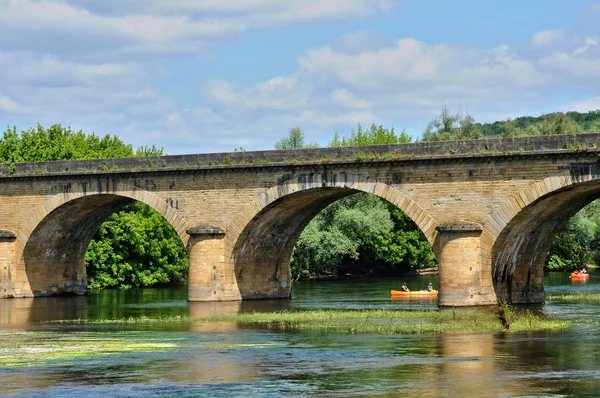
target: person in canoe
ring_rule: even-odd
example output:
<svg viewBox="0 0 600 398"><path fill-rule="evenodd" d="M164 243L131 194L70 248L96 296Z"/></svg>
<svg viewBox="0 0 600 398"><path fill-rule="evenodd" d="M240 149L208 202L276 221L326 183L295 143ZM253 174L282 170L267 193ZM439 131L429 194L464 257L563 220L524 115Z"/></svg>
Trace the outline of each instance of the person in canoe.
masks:
<svg viewBox="0 0 600 398"><path fill-rule="evenodd" d="M427 289L427 291L431 291L430 292L434 290L432 284L433 283L429 283Z"/></svg>
<svg viewBox="0 0 600 398"><path fill-rule="evenodd" d="M588 273L587 272L586 268L583 268L580 272L580 274L584 275Z"/></svg>
<svg viewBox="0 0 600 398"><path fill-rule="evenodd" d="M401 286L402 290L402 291L409 292L410 292L410 290L406 284L407 283L403 283L402 288Z"/></svg>

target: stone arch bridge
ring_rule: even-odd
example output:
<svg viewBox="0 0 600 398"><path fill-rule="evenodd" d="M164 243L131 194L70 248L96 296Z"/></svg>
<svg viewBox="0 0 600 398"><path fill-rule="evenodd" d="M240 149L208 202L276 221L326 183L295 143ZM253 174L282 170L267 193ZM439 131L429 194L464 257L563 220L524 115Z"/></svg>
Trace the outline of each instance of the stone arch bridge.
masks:
<svg viewBox="0 0 600 398"><path fill-rule="evenodd" d="M600 196L600 134L576 135L338 148L170 156L144 158L4 164L0 168L0 298L86 293L85 252L92 237L106 217L131 201L142 201L162 214L179 234L190 255L189 292L190 301L215 301L291 297L290 256L296 240L310 220L333 201L358 192L367 192L384 198L404 211L421 229L433 247L440 266L440 306L488 305L503 297L513 303L543 303L543 266L553 238L577 211Z"/></svg>

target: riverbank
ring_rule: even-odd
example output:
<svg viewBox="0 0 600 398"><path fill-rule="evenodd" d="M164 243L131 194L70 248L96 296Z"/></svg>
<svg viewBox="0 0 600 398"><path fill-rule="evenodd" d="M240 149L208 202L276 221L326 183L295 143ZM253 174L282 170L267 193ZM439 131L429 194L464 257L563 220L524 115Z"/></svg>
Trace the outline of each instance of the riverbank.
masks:
<svg viewBox="0 0 600 398"><path fill-rule="evenodd" d="M332 273L310 274L302 275L295 279L295 281L318 280L335 280L367 278L386 278L381 276L368 274L366 275L360 274L356 274L349 272L347 272L342 275ZM407 276L426 276L439 275L439 267L432 267L428 268L424 268L412 270L396 275L395 278L401 278Z"/></svg>

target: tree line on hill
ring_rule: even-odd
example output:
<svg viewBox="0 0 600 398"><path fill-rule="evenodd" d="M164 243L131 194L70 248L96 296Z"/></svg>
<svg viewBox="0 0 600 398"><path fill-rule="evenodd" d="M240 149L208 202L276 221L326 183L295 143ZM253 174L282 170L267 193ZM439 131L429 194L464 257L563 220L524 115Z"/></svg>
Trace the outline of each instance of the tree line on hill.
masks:
<svg viewBox="0 0 600 398"><path fill-rule="evenodd" d="M294 278L316 275L394 276L416 269L436 266L436 260L431 247L420 230L408 216L387 201L368 194L360 193L342 199L329 206L313 219L300 236L293 253L291 265ZM176 233L164 218L145 204L137 202L125 206L106 220L93 238L86 253L87 284L91 289L144 287L184 283L187 277L188 259L185 249ZM19 133L15 128L7 128L0 139L0 163L150 156L161 156L164 150L154 147L142 147L135 150L115 136L107 135L103 137L72 130L57 124L46 128L39 125ZM470 115L460 112L453 114L444 106L439 116L429 123L422 136L422 141L433 141L538 135L570 134L600 131L600 110L584 113L573 112L548 114L538 117L525 117L494 123L476 123ZM548 270L573 270L599 261L600 243L600 203L594 201L573 217L553 242L547 265ZM328 146L350 146L407 143L413 138L405 132L373 125L368 128L359 126L342 138L336 132ZM276 149L293 149L319 146L314 143L306 143L301 128L292 128L288 135L275 144Z"/></svg>

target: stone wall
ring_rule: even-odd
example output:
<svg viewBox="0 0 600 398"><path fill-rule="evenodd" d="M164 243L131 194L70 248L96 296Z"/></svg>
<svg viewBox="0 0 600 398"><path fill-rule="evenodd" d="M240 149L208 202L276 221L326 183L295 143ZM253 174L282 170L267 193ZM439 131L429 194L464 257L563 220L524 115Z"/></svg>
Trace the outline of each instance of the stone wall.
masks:
<svg viewBox="0 0 600 398"><path fill-rule="evenodd" d="M479 140L446 141L438 142L420 142L405 144L352 147L317 148L293 150L276 150L180 155L153 157L65 161L0 164L0 176L14 176L20 174L30 174L43 175L47 174L92 173L104 174L108 171L118 172L123 171L127 173L151 169L169 169L220 168L243 168L249 165L261 165L277 163L295 163L306 164L311 162L336 161L346 161L355 162L361 159L366 160L384 157L397 160L436 160L477 157L503 157L510 153L526 155L531 153L540 154L545 152L549 154L565 151L580 151L595 150L600 142L600 133L588 133L590 134L508 138L490 138Z"/></svg>

